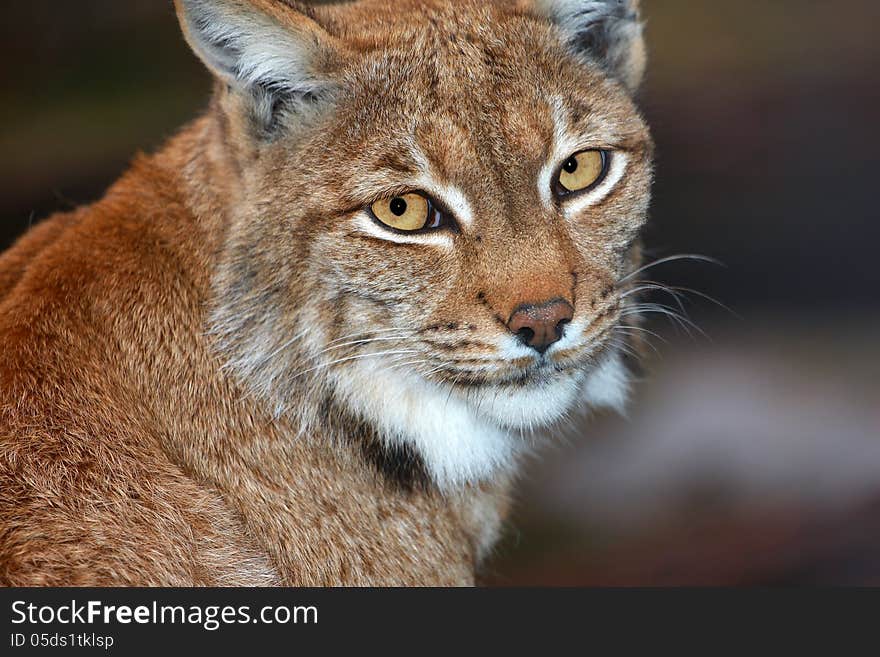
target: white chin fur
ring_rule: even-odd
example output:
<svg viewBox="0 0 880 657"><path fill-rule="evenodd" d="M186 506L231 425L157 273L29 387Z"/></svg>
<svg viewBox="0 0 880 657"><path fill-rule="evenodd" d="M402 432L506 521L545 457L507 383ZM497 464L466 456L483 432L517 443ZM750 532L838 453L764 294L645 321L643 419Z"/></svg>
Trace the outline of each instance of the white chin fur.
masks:
<svg viewBox="0 0 880 657"><path fill-rule="evenodd" d="M546 383L527 384L522 386L510 385L485 387L472 391L468 389L456 390L454 394L471 406L478 415L495 425L513 430L526 431L543 428L561 419L577 406L579 395L587 375L583 372L574 372L561 375Z"/></svg>
<svg viewBox="0 0 880 657"><path fill-rule="evenodd" d="M582 393L584 403L593 409L608 408L623 414L629 399L629 373L619 353L615 351L610 353L587 378Z"/></svg>
<svg viewBox="0 0 880 657"><path fill-rule="evenodd" d="M528 447L519 431L546 427L584 406L623 409L628 391L626 369L617 353L608 356L592 371L565 376L550 384L530 386L489 388L470 392L448 389L400 369L390 371L376 363L358 362L334 376L336 389L351 410L377 428L387 442L411 446L421 457L431 476L440 488L447 489L488 480L501 473L512 471L519 454Z"/></svg>

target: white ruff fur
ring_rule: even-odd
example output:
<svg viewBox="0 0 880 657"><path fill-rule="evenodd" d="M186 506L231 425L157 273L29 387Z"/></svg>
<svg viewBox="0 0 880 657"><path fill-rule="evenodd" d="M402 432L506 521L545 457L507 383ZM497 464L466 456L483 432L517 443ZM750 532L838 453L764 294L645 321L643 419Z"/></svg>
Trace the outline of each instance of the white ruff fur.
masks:
<svg viewBox="0 0 880 657"><path fill-rule="evenodd" d="M544 428L583 408L611 407L621 411L628 394L626 371L618 354L612 353L591 371L573 373L546 384L490 388L471 394L432 383L412 372L390 371L376 364L365 361L355 363L334 375L335 388L350 409L377 428L387 443L412 447L421 457L434 481L440 488L448 490L462 485L489 480L514 468L518 457L530 447L522 431Z"/></svg>

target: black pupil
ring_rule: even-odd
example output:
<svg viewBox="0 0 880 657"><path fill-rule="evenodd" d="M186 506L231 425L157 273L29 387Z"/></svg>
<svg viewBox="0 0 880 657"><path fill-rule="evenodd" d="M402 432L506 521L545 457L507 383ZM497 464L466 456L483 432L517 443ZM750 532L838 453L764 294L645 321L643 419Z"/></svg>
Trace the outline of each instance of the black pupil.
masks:
<svg viewBox="0 0 880 657"><path fill-rule="evenodd" d="M395 198L391 201L390 208L391 212L396 216L400 217L404 215L408 209L408 205L406 201L402 198Z"/></svg>
<svg viewBox="0 0 880 657"><path fill-rule="evenodd" d="M563 168L567 173L572 174L577 171L579 166L578 162L576 158L572 157L565 163Z"/></svg>

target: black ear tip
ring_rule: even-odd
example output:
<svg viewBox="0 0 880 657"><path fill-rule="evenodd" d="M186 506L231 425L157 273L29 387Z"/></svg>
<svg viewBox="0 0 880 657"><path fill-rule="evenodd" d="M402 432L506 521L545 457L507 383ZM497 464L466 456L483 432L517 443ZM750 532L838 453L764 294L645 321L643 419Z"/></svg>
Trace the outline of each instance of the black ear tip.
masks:
<svg viewBox="0 0 880 657"><path fill-rule="evenodd" d="M609 76L621 81L632 93L640 83L644 72L645 52L638 0L541 0L540 6L549 13L552 20L567 34L570 46L591 59Z"/></svg>

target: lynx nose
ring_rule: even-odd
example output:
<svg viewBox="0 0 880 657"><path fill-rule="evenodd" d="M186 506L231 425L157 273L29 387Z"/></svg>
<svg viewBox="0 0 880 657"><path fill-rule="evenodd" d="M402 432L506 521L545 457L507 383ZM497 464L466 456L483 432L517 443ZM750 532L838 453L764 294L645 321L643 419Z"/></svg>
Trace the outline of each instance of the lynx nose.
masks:
<svg viewBox="0 0 880 657"><path fill-rule="evenodd" d="M510 331L519 337L522 342L543 354L554 344L561 339L565 325L571 322L575 310L566 300L556 299L542 304L523 304L514 311L507 324Z"/></svg>

